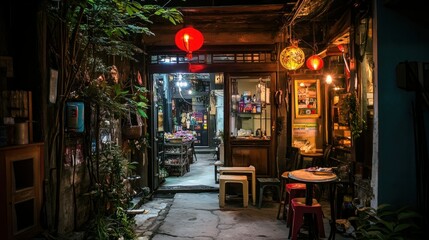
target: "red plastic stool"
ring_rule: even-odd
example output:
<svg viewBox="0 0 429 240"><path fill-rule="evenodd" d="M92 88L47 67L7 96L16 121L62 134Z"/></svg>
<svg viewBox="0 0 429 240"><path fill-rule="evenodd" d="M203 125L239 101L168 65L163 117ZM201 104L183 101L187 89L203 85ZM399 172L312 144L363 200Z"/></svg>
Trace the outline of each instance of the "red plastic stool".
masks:
<svg viewBox="0 0 429 240"><path fill-rule="evenodd" d="M285 208L290 205L290 199L291 199L295 197L304 197L305 195L306 185L302 183L290 183L289 180L289 176L288 178L289 173L290 172L286 171L281 175L281 187L280 202L277 214L277 219L280 219L280 213L282 213L282 219L286 221L286 214L288 214L288 219L290 219L289 215L289 210ZM286 225L290 226L291 222ZM291 214L290 214L291 217L293 215ZM285 212L287 211L288 213Z"/></svg>
<svg viewBox="0 0 429 240"><path fill-rule="evenodd" d="M292 223L292 218L293 216L291 202L292 199L300 197L304 197L306 193L306 184L302 183L287 183L285 187L286 189L286 195L287 195L286 199L285 204L288 203L287 220L286 218L287 223L287 227L290 227Z"/></svg>
<svg viewBox="0 0 429 240"><path fill-rule="evenodd" d="M325 238L325 234L323 222L323 213L321 205L314 198L311 206L305 205L305 198L293 198L291 202L293 213L293 218L292 225L289 232L289 239L292 231L292 240L296 240L298 235L299 231L303 224L304 214L312 214L315 219L316 219L317 223L317 232L321 238Z"/></svg>

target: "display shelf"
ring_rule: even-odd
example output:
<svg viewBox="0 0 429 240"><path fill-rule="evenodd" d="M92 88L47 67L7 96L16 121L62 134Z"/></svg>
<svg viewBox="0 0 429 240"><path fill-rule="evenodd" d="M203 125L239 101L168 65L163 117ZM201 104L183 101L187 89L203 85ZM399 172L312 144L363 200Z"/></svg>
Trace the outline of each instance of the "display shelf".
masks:
<svg viewBox="0 0 429 240"><path fill-rule="evenodd" d="M189 167L188 151L192 143L185 142L180 143L164 143L164 165L171 176L183 176L186 172L190 170Z"/></svg>

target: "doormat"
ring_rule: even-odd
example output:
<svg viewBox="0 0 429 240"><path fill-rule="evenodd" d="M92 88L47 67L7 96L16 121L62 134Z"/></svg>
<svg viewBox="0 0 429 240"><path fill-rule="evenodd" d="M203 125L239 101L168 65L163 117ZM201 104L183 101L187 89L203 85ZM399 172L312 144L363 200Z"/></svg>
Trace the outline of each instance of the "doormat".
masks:
<svg viewBox="0 0 429 240"><path fill-rule="evenodd" d="M161 186L155 191L158 193L162 192L177 193L189 193L208 192L215 192L219 191L219 188L218 187L214 187L203 185L183 186L179 185L177 186Z"/></svg>

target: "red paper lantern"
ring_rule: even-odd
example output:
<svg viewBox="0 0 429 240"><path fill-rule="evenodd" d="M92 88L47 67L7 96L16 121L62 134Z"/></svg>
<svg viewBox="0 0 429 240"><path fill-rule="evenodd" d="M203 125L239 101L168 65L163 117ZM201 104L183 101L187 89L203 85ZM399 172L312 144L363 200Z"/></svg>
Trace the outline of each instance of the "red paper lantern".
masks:
<svg viewBox="0 0 429 240"><path fill-rule="evenodd" d="M312 55L312 56L308 58L306 62L306 66L310 69L315 71L318 70L322 69L324 65L323 59L317 55Z"/></svg>
<svg viewBox="0 0 429 240"><path fill-rule="evenodd" d="M186 58L188 59L192 59L192 52L197 50L200 49L203 44L204 40L204 38L201 32L196 29L192 27L185 27L178 31L175 36L175 43L178 48L182 50L187 52Z"/></svg>

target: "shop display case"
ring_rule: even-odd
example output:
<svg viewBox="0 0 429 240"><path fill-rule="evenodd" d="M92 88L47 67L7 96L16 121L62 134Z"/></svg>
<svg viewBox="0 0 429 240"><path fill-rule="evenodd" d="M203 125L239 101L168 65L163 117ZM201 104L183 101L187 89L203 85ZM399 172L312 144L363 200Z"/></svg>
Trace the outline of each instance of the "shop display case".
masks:
<svg viewBox="0 0 429 240"><path fill-rule="evenodd" d="M250 79L246 80L236 80L232 82L232 88L233 92L231 96L230 132L232 137L248 139L250 138L269 139L271 136L270 129L271 111L271 107L269 99L269 83L260 79Z"/></svg>
<svg viewBox="0 0 429 240"><path fill-rule="evenodd" d="M229 121L228 125L229 133L228 140L225 147L225 160L226 166L246 167L250 165L255 167L257 176L273 176L275 169L275 165L272 160L274 157L273 152L275 139L272 138L273 131L275 130L273 122L275 112L275 108L271 105L270 96L271 98L270 89L274 89L273 82L274 76L268 75L246 76L230 77L229 95L227 101L229 109L228 113Z"/></svg>

